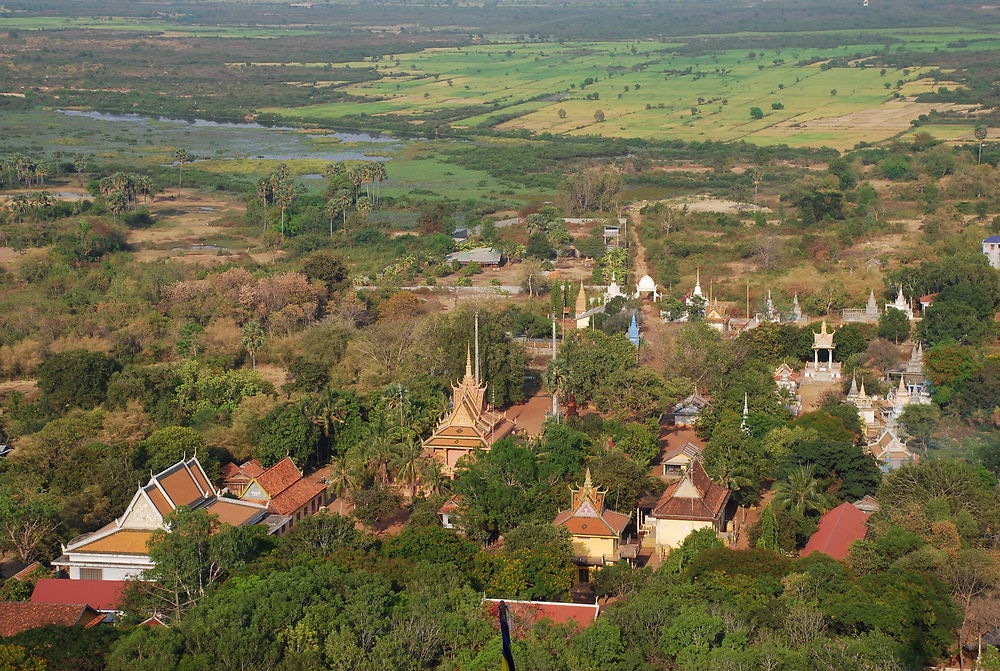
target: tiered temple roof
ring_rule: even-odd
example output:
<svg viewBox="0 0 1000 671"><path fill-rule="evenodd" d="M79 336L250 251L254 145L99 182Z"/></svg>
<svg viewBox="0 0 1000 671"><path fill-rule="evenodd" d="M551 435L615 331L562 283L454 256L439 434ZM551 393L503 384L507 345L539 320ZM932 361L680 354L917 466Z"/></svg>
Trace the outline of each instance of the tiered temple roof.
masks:
<svg viewBox="0 0 1000 671"><path fill-rule="evenodd" d="M593 485L589 468L586 472L585 481L581 488L571 489L572 499L570 509L558 513L552 525L565 527L572 535L585 536L620 537L629 521L629 516L605 509L605 492Z"/></svg>
<svg viewBox="0 0 1000 671"><path fill-rule="evenodd" d="M453 386L453 406L450 412L443 418L429 438L424 441L424 447L443 463L445 474L452 475L459 459L477 449L489 450L495 442L513 433L516 424L510 419L493 409L486 401L487 385L478 383L473 375L470 355L467 351L465 376L459 384Z"/></svg>
<svg viewBox="0 0 1000 671"><path fill-rule="evenodd" d="M722 513L731 493L727 488L711 480L699 460L694 460L680 479L668 486L651 512L650 517L664 519L675 519L705 521L716 521Z"/></svg>

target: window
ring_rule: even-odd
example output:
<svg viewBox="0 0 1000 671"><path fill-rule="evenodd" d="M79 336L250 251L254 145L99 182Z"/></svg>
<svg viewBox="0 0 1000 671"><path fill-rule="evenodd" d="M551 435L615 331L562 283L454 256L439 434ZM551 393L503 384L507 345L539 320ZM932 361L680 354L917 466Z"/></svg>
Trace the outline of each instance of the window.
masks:
<svg viewBox="0 0 1000 671"><path fill-rule="evenodd" d="M80 568L80 580L103 580L102 569L98 568Z"/></svg>

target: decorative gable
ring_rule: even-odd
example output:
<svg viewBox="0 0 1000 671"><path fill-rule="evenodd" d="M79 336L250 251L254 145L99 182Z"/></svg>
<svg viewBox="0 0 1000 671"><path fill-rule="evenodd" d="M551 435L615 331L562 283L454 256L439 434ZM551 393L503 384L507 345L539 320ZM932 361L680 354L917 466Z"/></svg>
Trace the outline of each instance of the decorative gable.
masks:
<svg viewBox="0 0 1000 671"><path fill-rule="evenodd" d="M162 525L162 517L147 497L140 492L132 505L126 512L126 514L121 521L120 527L127 529L159 529Z"/></svg>
<svg viewBox="0 0 1000 671"><path fill-rule="evenodd" d="M241 496L240 499L261 500L266 500L270 498L261 485L255 480L253 480Z"/></svg>

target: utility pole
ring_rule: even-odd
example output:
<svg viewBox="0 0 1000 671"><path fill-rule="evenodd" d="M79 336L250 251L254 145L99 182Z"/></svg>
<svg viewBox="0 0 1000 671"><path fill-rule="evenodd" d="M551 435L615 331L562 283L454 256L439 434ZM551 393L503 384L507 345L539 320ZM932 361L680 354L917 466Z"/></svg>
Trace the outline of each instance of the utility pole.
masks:
<svg viewBox="0 0 1000 671"><path fill-rule="evenodd" d="M552 324L551 357L553 361L557 358L556 337L556 326L555 315L553 315ZM558 400L555 389L553 387L552 394L552 414L558 422L559 412Z"/></svg>
<svg viewBox="0 0 1000 671"><path fill-rule="evenodd" d="M480 383L480 362L479 339L479 313L477 310L475 313L475 381L478 386Z"/></svg>

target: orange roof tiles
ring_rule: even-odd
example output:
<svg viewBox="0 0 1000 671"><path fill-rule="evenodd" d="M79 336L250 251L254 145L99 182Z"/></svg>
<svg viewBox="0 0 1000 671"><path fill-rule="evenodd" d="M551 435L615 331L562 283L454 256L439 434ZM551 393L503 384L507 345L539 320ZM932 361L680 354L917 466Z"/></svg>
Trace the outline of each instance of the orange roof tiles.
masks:
<svg viewBox="0 0 1000 671"><path fill-rule="evenodd" d="M123 529L91 542L75 547L74 552L121 554L129 554L148 555L148 543L154 533L150 531L127 530Z"/></svg>
<svg viewBox="0 0 1000 671"><path fill-rule="evenodd" d="M287 456L256 477L257 482L265 491L269 497L274 498L284 490L296 482L303 476L290 458Z"/></svg>
<svg viewBox="0 0 1000 671"><path fill-rule="evenodd" d="M154 486L146 489L148 495L156 508L161 515L165 515L173 509L160 490Z"/></svg>
<svg viewBox="0 0 1000 671"><path fill-rule="evenodd" d="M161 485L175 506L189 505L202 499L204 495L187 469L181 464L177 469L163 477L157 477Z"/></svg>
<svg viewBox="0 0 1000 671"><path fill-rule="evenodd" d="M720 515L730 495L729 490L710 479L700 461L694 460L683 477L668 486L649 516L656 518L713 521ZM687 491L686 483L693 486L693 496L678 496L678 490Z"/></svg>
<svg viewBox="0 0 1000 671"><path fill-rule="evenodd" d="M214 494L214 489L208 479L200 465L196 460L192 460L188 465L191 473L203 492L207 494Z"/></svg>
<svg viewBox="0 0 1000 671"><path fill-rule="evenodd" d="M248 522L263 512L260 508L224 499L216 499L204 508L210 514L217 515L220 521L235 526L240 526Z"/></svg>
<svg viewBox="0 0 1000 671"><path fill-rule="evenodd" d="M74 626L79 625L85 628L89 628L103 622L104 616L86 605L65 605L22 602L0 602L0 636L5 637L12 636L24 631L48 625Z"/></svg>
<svg viewBox="0 0 1000 671"><path fill-rule="evenodd" d="M85 604L96 610L118 610L124 592L130 583L129 581L100 580L78 580L43 578L37 582L29 600L34 603L73 605L78 604Z"/></svg>
<svg viewBox="0 0 1000 671"><path fill-rule="evenodd" d="M292 515L315 498L325 492L326 487L323 483L311 481L301 477L299 480L282 491L269 502L269 508L274 512L280 515Z"/></svg>
<svg viewBox="0 0 1000 671"><path fill-rule="evenodd" d="M600 613L600 607L596 604L583 604L533 601L518 601L504 600L509 610L509 616L513 625L521 625L525 628L529 628L537 622L543 619L547 619L556 624L574 623L581 628L585 628L595 621ZM486 599L485 606L488 613L494 623L498 623L499 599Z"/></svg>
<svg viewBox="0 0 1000 671"><path fill-rule="evenodd" d="M804 557L816 552L822 552L837 560L843 560L847 558L852 542L864 539L867 532L867 524L868 514L860 510L853 504L845 502L821 516L817 531L812 536L800 555Z"/></svg>

